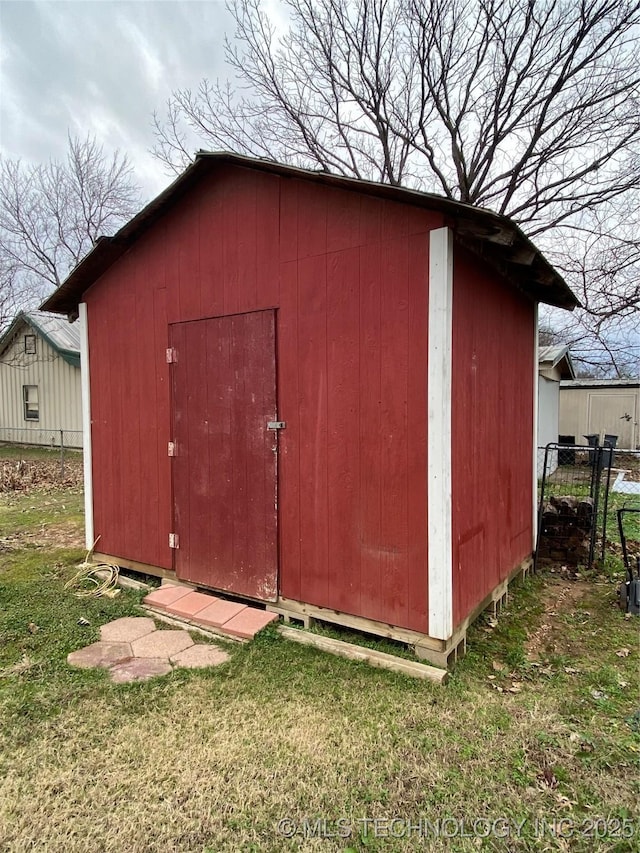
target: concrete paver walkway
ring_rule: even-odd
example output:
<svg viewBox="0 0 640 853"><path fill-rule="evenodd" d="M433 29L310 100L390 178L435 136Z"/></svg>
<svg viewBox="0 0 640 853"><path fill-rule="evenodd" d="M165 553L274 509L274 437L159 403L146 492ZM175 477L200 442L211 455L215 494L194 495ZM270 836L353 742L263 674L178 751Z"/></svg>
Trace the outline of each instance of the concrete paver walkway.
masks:
<svg viewBox="0 0 640 853"><path fill-rule="evenodd" d="M157 629L153 620L147 617L123 617L101 627L99 641L69 654L66 661L71 665L82 668L102 667L108 670L112 681L119 683L144 680L169 673L173 667L200 668L219 665L230 659L228 653L216 645L195 643L187 631Z"/></svg>

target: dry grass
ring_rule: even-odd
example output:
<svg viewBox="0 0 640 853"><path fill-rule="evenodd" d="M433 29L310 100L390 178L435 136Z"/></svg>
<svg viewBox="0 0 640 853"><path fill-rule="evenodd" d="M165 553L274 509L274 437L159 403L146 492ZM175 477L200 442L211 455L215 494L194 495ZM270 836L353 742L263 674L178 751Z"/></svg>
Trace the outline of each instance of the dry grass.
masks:
<svg viewBox="0 0 640 853"><path fill-rule="evenodd" d="M83 703L47 724L36 741L13 751L10 767L0 787L0 833L11 850L31 849L29 843L53 851L215 851L305 849L344 850L345 844L332 839L288 842L276 834L277 821L286 815L301 824L306 817L325 816L329 819L375 817L500 816L515 819L572 815L578 802L565 794L566 784L545 782L545 768L555 781L561 766L573 767L571 788L599 801L598 807L616 812L629 795L628 782L601 769L580 768L581 742L560 718L555 702L482 692L434 699L433 690L392 691L384 679L376 688L382 700L374 698L374 684L356 709L346 698L328 703L321 697L269 694L258 699L226 687L220 690L205 678L195 678L171 695L167 703L138 717L122 711L115 695L109 700ZM477 850L470 840L455 839L450 845L441 840L432 849ZM406 842L376 849L424 849L424 844ZM346 670L335 686L345 693L353 689ZM538 849L523 842L508 849ZM251 678L251 669L234 677ZM571 849L599 849L588 845Z"/></svg>
<svg viewBox="0 0 640 853"><path fill-rule="evenodd" d="M445 688L376 670L286 642L269 632L243 647L233 645L229 664L205 672L177 671L144 684L111 685L103 672L70 670L64 662L68 651L90 642L99 625L116 616L137 613L138 593L126 592L113 601L80 602L62 591L80 553L60 550L53 561L38 545L46 511L54 520L69 497L45 495L51 506L35 508L33 495L0 498L0 525L9 518L15 532L30 536L29 547L9 553L0 580L0 796L0 850L60 853L187 851L431 851L636 851L639 838L599 840L577 833L570 839L537 834L535 820L571 819L581 829L590 818L633 818L638 795L637 628L612 606L615 584L548 576L533 578L520 588L496 627L482 621L472 634L469 654ZM512 822L512 838L363 837L360 818L453 819L527 820L518 837ZM278 833L278 820L289 816L300 830L291 840ZM311 828L320 817L326 838L304 837L305 819ZM353 820L353 835L341 839L335 821ZM87 617L91 627L79 627L78 617Z"/></svg>

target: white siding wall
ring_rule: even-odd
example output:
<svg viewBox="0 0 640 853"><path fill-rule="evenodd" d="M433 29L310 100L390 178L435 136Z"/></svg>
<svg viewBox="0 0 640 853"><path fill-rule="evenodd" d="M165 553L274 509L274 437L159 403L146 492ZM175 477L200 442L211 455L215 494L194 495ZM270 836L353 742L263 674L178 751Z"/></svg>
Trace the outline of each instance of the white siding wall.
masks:
<svg viewBox="0 0 640 853"><path fill-rule="evenodd" d="M560 421L562 434L575 434L577 443L585 443L584 434L597 434L602 438L605 433L618 435L617 447L635 449L640 443L640 389L626 387L604 386L596 388L562 387L560 394Z"/></svg>
<svg viewBox="0 0 640 853"><path fill-rule="evenodd" d="M559 395L560 387L559 382L548 379L540 374L538 386L538 447L545 447L549 442L558 442L559 420ZM542 477L542 470L544 463L544 454L538 453L538 477ZM549 469L547 473L552 472L557 466L557 454L553 454L549 461Z"/></svg>
<svg viewBox="0 0 640 853"><path fill-rule="evenodd" d="M0 440L10 440L49 445L60 442L59 430L78 431L65 437L65 445L70 446L82 446L82 427L80 369L70 365L38 335L36 356L24 354L24 334L33 332L25 327L18 335L15 341L0 358ZM24 384L38 386L39 420L24 420L23 389ZM16 431L7 438L7 428Z"/></svg>

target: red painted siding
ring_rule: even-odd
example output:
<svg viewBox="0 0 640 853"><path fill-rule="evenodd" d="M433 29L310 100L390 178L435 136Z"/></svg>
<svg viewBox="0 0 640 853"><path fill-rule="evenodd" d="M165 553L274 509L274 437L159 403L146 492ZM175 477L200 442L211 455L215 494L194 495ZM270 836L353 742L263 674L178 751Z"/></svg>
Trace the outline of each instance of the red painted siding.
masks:
<svg viewBox="0 0 640 853"><path fill-rule="evenodd" d="M418 630L427 629L426 420L428 231L443 224L441 216L409 206L239 168L225 169L190 192L88 291L94 462L94 511L100 551L170 569L173 560L167 542L172 522L172 498L167 442L171 437L169 370L165 360L169 323L277 307L277 358L279 417L288 423L279 440L279 578L281 595Z"/></svg>
<svg viewBox="0 0 640 853"><path fill-rule="evenodd" d="M476 259L456 245L454 261L453 317L452 462L454 627L532 550L532 492L534 329L534 307L531 301L483 269Z"/></svg>
<svg viewBox="0 0 640 853"><path fill-rule="evenodd" d="M280 415L288 424L281 438L279 490L281 595L419 630L426 630L427 597L426 464L426 420L428 229L441 225L441 219L401 205L382 203L341 191L317 190L289 180L281 188L281 260L278 363Z"/></svg>

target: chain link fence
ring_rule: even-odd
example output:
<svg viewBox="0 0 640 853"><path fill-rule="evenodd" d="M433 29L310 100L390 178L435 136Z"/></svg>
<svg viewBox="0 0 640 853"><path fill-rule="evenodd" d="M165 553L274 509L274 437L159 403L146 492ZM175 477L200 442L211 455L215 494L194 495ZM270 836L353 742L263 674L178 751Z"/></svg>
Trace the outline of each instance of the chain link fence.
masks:
<svg viewBox="0 0 640 853"><path fill-rule="evenodd" d="M83 434L82 430L28 428L0 428L0 444L15 444L29 446L38 446L50 448L81 449L83 445Z"/></svg>
<svg viewBox="0 0 640 853"><path fill-rule="evenodd" d="M0 428L0 457L2 453L2 448L24 448L25 454L40 450L52 454L49 458L57 460L60 480L66 480L68 473L69 464L76 466L83 455L77 451L82 451L82 430L44 429ZM16 458L13 452L10 457Z"/></svg>

